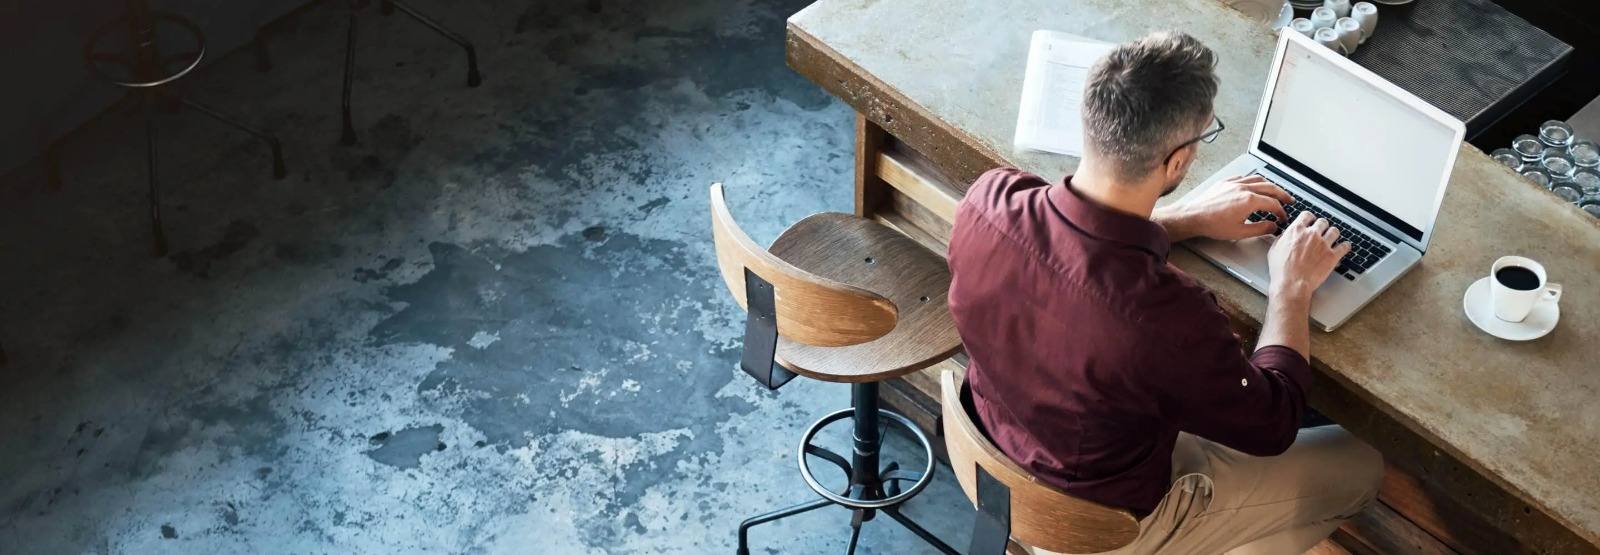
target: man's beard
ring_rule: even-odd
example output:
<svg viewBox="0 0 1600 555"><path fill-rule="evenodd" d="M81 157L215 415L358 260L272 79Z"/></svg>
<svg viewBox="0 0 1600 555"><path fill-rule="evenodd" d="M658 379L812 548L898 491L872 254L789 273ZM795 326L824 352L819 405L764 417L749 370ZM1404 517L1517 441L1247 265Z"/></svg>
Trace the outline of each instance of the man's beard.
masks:
<svg viewBox="0 0 1600 555"><path fill-rule="evenodd" d="M1167 186L1163 191L1160 196L1165 197L1176 191L1182 183L1182 178L1179 178Z"/></svg>

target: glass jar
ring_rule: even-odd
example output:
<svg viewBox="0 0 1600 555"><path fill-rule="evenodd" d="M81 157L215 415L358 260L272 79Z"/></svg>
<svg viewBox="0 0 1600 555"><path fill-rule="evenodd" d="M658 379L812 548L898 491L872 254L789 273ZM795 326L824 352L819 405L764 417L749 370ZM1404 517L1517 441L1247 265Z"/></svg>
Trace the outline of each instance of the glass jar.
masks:
<svg viewBox="0 0 1600 555"><path fill-rule="evenodd" d="M1600 174L1594 170L1586 169L1578 169L1570 180L1586 195L1600 195Z"/></svg>
<svg viewBox="0 0 1600 555"><path fill-rule="evenodd" d="M1551 147L1566 148L1572 143L1573 137L1573 129L1566 123L1559 120L1549 120L1540 125L1539 132L1539 139L1544 145Z"/></svg>
<svg viewBox="0 0 1600 555"><path fill-rule="evenodd" d="M1554 179L1567 179L1571 178L1576 168L1574 161L1565 147L1550 147L1543 150L1541 156L1540 167Z"/></svg>
<svg viewBox="0 0 1600 555"><path fill-rule="evenodd" d="M1584 196L1577 185L1569 181L1557 181L1552 184L1550 190L1567 202L1576 203Z"/></svg>
<svg viewBox="0 0 1600 555"><path fill-rule="evenodd" d="M1583 210L1596 218L1600 218L1600 194L1585 196L1578 202L1578 206Z"/></svg>
<svg viewBox="0 0 1600 555"><path fill-rule="evenodd" d="M1522 160L1519 154L1511 148L1501 148L1491 152L1491 158L1500 164L1519 172L1520 172L1523 166Z"/></svg>
<svg viewBox="0 0 1600 555"><path fill-rule="evenodd" d="M1573 159L1575 164L1580 168L1600 168L1600 147L1593 142L1588 140L1580 140L1571 144L1568 149L1569 154Z"/></svg>
<svg viewBox="0 0 1600 555"><path fill-rule="evenodd" d="M1551 185L1551 177L1541 169L1533 168L1526 168L1520 173L1525 177L1531 180L1540 186L1548 189Z"/></svg>
<svg viewBox="0 0 1600 555"><path fill-rule="evenodd" d="M1527 134L1517 136L1512 142L1511 148L1518 153L1525 165L1537 163L1545 147L1536 136Z"/></svg>

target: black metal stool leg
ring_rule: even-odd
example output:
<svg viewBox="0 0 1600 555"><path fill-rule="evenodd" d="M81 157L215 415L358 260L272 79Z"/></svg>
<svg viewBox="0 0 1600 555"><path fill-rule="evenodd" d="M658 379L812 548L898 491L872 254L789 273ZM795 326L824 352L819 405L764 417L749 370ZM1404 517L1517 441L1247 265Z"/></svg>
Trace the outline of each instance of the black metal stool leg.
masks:
<svg viewBox="0 0 1600 555"><path fill-rule="evenodd" d="M746 519L739 525L738 534L738 555L748 555L748 530L753 526L808 512L832 504L830 500L821 499L804 503Z"/></svg>
<svg viewBox="0 0 1600 555"><path fill-rule="evenodd" d="M385 9L391 7L402 12L460 46L465 50L468 60L468 71L467 86L476 88L482 82L474 46L466 38L451 31L435 21L398 0L385 0L382 4Z"/></svg>
<svg viewBox="0 0 1600 555"><path fill-rule="evenodd" d="M957 551L916 523L899 511L898 507L882 509L881 511L943 553L949 555L961 555Z"/></svg>
<svg viewBox="0 0 1600 555"><path fill-rule="evenodd" d="M350 101L353 81L354 52L355 48L357 27L357 19L356 6L352 4L348 17L348 25L341 105L343 127L341 141L344 145L356 145L356 137L352 122Z"/></svg>
<svg viewBox="0 0 1600 555"><path fill-rule="evenodd" d="M147 92L144 99L143 114L146 126L148 191L153 243L153 254L158 257L163 256L167 253L167 244L160 213L160 199L157 172L157 129L153 111L155 99L153 93Z"/></svg>
<svg viewBox="0 0 1600 555"><path fill-rule="evenodd" d="M214 119L242 131L267 143L271 150L273 161L273 178L282 180L286 175L286 168L283 160L281 145L278 139L273 135L246 125L215 110L184 97L181 100L182 104Z"/></svg>
<svg viewBox="0 0 1600 555"><path fill-rule="evenodd" d="M863 515L868 511L863 509L858 509L853 511L851 523L851 533L847 548L846 555L854 555L859 539L862 523L868 518Z"/></svg>

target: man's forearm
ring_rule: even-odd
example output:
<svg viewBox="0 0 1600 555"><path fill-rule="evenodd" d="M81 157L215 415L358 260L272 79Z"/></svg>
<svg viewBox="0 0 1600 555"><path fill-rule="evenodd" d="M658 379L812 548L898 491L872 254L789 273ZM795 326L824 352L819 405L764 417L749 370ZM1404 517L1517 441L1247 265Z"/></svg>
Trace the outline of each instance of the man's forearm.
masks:
<svg viewBox="0 0 1600 555"><path fill-rule="evenodd" d="M1288 294L1275 292L1269 296L1268 310L1262 331L1257 342L1257 349L1272 345L1281 345L1294 350L1309 360L1309 317L1310 295Z"/></svg>
<svg viewBox="0 0 1600 555"><path fill-rule="evenodd" d="M1156 208L1151 215L1151 220L1162 227L1167 233L1171 242L1179 242L1198 236L1189 222L1191 215L1186 213L1180 202Z"/></svg>

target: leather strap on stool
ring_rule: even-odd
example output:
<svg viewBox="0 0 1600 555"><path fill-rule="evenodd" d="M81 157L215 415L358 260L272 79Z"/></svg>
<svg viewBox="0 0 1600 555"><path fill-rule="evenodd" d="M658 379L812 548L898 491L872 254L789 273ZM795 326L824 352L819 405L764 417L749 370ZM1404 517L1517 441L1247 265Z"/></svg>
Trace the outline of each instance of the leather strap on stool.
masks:
<svg viewBox="0 0 1600 555"><path fill-rule="evenodd" d="M775 295L773 286L747 267L744 272L748 318L745 329L741 366L744 371L770 390L775 390L792 380L796 375L774 362L777 339L775 304Z"/></svg>
<svg viewBox="0 0 1600 555"><path fill-rule="evenodd" d="M977 512L968 553L972 555L1004 555L1008 546L1011 521L1009 488L980 466L975 465L976 482Z"/></svg>

